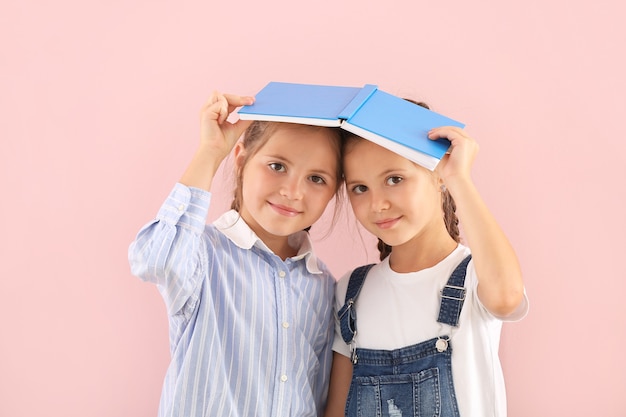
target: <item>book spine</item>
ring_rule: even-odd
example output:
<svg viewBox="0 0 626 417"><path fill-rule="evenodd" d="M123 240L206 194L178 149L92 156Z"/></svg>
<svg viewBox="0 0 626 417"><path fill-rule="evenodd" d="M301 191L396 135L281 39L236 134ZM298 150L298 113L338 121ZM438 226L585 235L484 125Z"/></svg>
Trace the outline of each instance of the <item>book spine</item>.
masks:
<svg viewBox="0 0 626 417"><path fill-rule="evenodd" d="M339 114L338 118L343 120L347 120L354 115L371 96L377 89L377 85L366 84Z"/></svg>

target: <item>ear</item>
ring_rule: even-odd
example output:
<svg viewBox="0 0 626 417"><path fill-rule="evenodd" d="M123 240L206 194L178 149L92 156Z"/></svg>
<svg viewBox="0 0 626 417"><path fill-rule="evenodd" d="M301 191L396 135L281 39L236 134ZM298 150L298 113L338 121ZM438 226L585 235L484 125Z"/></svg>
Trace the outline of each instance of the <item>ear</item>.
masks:
<svg viewBox="0 0 626 417"><path fill-rule="evenodd" d="M444 182L436 168L435 170L431 171L431 177L433 181L433 183L436 187L440 188L445 186Z"/></svg>
<svg viewBox="0 0 626 417"><path fill-rule="evenodd" d="M242 169L245 158L245 148L243 144L244 143L240 141L236 143L236 144L233 151L234 153L234 161L237 173L238 172L239 173Z"/></svg>

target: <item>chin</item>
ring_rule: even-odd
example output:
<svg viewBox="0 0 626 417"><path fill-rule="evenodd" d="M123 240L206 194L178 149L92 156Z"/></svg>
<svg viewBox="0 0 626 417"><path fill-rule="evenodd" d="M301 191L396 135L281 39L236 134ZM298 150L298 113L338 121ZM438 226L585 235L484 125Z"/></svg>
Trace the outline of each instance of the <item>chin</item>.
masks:
<svg viewBox="0 0 626 417"><path fill-rule="evenodd" d="M300 228L301 227L269 227L264 229L266 232L275 236L280 236L285 237L302 230L304 229L304 227Z"/></svg>
<svg viewBox="0 0 626 417"><path fill-rule="evenodd" d="M384 239L386 238L379 237L379 239L383 241L386 245L393 247L400 246L408 242L410 240L404 239Z"/></svg>

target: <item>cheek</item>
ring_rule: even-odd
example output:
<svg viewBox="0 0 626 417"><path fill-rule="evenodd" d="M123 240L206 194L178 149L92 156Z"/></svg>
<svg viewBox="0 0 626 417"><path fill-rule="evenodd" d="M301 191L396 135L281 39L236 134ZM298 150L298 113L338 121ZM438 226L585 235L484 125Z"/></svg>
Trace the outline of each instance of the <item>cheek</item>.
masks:
<svg viewBox="0 0 626 417"><path fill-rule="evenodd" d="M308 194L313 198L309 199L316 205L321 206L323 211L334 195L334 188L330 187L326 188L322 190L318 186L314 185L308 190Z"/></svg>
<svg viewBox="0 0 626 417"><path fill-rule="evenodd" d="M247 171L244 183L246 183L248 188L255 189L259 189L264 188L275 187L274 180L275 182L275 176L273 176L269 170L259 169L254 170L250 170L248 173Z"/></svg>
<svg viewBox="0 0 626 417"><path fill-rule="evenodd" d="M263 194L265 187L270 186L267 180L263 178L258 173L254 173L248 172L244 177L241 189L242 191L243 200L246 201L247 199L256 198L257 195Z"/></svg>
<svg viewBox="0 0 626 417"><path fill-rule="evenodd" d="M428 195L423 195L420 197L415 197L407 202L407 206L415 208L413 209L422 219L431 219L439 217L443 214L441 207L437 201L436 196Z"/></svg>

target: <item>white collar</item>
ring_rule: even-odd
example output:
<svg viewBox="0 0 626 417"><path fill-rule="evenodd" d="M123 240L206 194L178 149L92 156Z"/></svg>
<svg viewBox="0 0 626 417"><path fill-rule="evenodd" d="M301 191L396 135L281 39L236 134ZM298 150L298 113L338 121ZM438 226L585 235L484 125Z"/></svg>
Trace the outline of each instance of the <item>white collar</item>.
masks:
<svg viewBox="0 0 626 417"><path fill-rule="evenodd" d="M213 225L237 246L243 249L251 249L255 244L262 249L268 252L273 253L265 244L254 232L241 217L237 211L230 209L213 222ZM291 247L298 248L298 252L296 256L289 258L296 261L306 257L306 267L309 272L313 274L320 274L323 272L319 269L317 257L315 255L310 237L308 233L304 231L300 231L293 234L288 237L288 242Z"/></svg>

